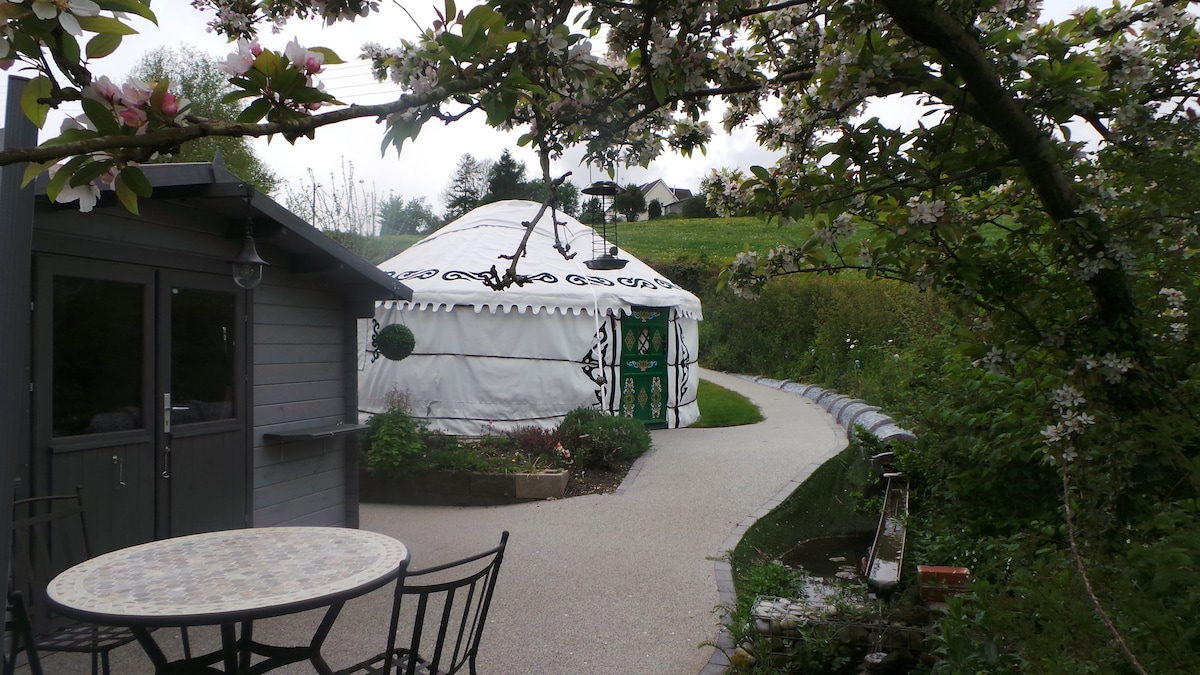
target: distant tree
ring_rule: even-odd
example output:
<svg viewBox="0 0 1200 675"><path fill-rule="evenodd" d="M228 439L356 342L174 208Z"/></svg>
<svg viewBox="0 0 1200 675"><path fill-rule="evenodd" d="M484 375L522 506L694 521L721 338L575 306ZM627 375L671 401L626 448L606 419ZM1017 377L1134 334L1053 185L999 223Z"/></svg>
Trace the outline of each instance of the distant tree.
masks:
<svg viewBox="0 0 1200 675"><path fill-rule="evenodd" d="M627 221L632 222L637 221L642 213L646 211L647 207L645 197L638 185L630 184L624 187L624 191L613 198L613 210L623 215Z"/></svg>
<svg viewBox="0 0 1200 675"><path fill-rule="evenodd" d="M601 200L597 197L592 197L584 202L578 219L583 223L590 226L600 224L603 217L603 206Z"/></svg>
<svg viewBox="0 0 1200 675"><path fill-rule="evenodd" d="M708 205L704 197L697 196L687 199L681 206L680 214L685 218L714 218L718 217L717 212Z"/></svg>
<svg viewBox="0 0 1200 675"><path fill-rule="evenodd" d="M569 181L565 181L556 188L556 206L560 211L575 217L579 212L579 190L577 186ZM543 180L525 182L526 198L540 202L545 201L546 188Z"/></svg>
<svg viewBox="0 0 1200 675"><path fill-rule="evenodd" d="M516 160L506 148L498 159L491 167L488 173L488 192L480 202L487 203L509 199L536 199L529 184L525 180L526 168L523 162Z"/></svg>
<svg viewBox="0 0 1200 675"><path fill-rule="evenodd" d="M391 195L379 204L377 215L380 235L423 234L438 229L442 223L426 202L424 197L407 199L400 195Z"/></svg>
<svg viewBox="0 0 1200 675"><path fill-rule="evenodd" d="M172 91L191 102L190 115L218 122L234 122L242 108L235 102L226 102L221 99L234 88L228 83L228 75L219 70L214 59L191 48L182 47L177 51L165 47L143 54L130 76L147 82L169 80ZM258 156L247 138L227 136L202 138L184 145L172 154L161 154L153 163L211 162L219 150L226 168L264 193L271 194L278 188L280 180Z"/></svg>
<svg viewBox="0 0 1200 675"><path fill-rule="evenodd" d="M655 200L651 200L648 206L648 219L651 220L661 218L663 212L662 203L656 199Z"/></svg>
<svg viewBox="0 0 1200 675"><path fill-rule="evenodd" d="M490 162L477 160L469 153L461 156L453 176L444 194L446 210L444 216L446 222L454 220L477 207L488 192L488 177L491 166Z"/></svg>
<svg viewBox="0 0 1200 675"><path fill-rule="evenodd" d="M308 169L309 181L300 181L298 185L285 184L285 206L295 214L308 220L313 226L325 231L337 231L363 235L373 235L376 231L377 200L373 189L367 190L364 180L354 180L354 165L343 158L340 178L331 172L327 180L318 182L312 169Z"/></svg>

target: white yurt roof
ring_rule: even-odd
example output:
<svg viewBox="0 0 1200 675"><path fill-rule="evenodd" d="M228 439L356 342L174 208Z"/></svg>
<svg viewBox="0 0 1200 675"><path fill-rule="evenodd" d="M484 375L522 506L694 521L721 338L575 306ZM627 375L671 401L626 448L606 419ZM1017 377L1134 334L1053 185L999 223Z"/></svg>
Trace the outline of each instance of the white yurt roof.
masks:
<svg viewBox="0 0 1200 675"><path fill-rule="evenodd" d="M493 265L502 276L511 262L500 255L512 256L525 232L524 224L535 217L542 205L532 201L506 200L478 207L378 266L412 289L412 302L401 302L398 306L437 311L458 306L471 306L475 311L587 313L629 313L631 306L673 307L683 316L701 320L701 301L622 249L616 256L630 262L620 270L591 270L583 262L593 257L593 230L572 217L559 212L559 237L576 256L568 261L554 247L555 240L549 208L537 222L527 244L526 255L518 262L517 273L532 280L497 292L482 282Z"/></svg>

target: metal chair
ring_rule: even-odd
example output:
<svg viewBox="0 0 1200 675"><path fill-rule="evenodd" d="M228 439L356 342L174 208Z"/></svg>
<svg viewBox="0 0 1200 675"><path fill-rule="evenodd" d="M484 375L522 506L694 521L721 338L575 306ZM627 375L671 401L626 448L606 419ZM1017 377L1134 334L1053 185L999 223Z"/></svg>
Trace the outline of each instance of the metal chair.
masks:
<svg viewBox="0 0 1200 675"><path fill-rule="evenodd" d="M386 651L339 672L335 675L390 675L394 672L406 675L449 675L467 669L473 675L477 673L476 660L495 584L509 534L505 530L497 547L457 561L417 571L400 569L396 585ZM412 626L408 646L397 646L397 635L402 626Z"/></svg>
<svg viewBox="0 0 1200 675"><path fill-rule="evenodd" d="M45 599L46 586L53 577L68 567L92 557L84 513L81 488L76 487L75 494L29 498L15 501L12 528L12 559L9 604L10 619L7 626L12 634L9 653L4 658L4 673L12 673L20 650L26 652L33 675L41 675L39 652L62 652L85 653L91 656L92 674L110 675L109 654L112 650L135 641L135 635L128 629L87 624L51 612ZM182 636L185 653L191 651L185 631Z"/></svg>

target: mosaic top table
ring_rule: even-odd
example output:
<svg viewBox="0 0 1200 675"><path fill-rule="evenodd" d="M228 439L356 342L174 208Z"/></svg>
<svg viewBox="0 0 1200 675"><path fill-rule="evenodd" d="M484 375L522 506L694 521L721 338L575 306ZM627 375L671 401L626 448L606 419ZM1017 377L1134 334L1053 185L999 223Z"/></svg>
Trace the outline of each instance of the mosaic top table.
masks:
<svg viewBox="0 0 1200 675"><path fill-rule="evenodd" d="M159 674L207 672L263 673L294 662L310 660L318 673L332 673L319 652L345 602L387 584L410 554L404 544L390 537L368 531L330 527L272 527L219 531L160 540L110 552L71 567L53 579L46 589L50 602L63 614L92 623L131 627ZM289 648L253 642L252 621L324 607L329 608L309 644ZM151 628L220 625L223 648L217 652L170 663L149 633ZM267 657L251 665L252 655ZM224 671L215 670L213 664L224 663Z"/></svg>

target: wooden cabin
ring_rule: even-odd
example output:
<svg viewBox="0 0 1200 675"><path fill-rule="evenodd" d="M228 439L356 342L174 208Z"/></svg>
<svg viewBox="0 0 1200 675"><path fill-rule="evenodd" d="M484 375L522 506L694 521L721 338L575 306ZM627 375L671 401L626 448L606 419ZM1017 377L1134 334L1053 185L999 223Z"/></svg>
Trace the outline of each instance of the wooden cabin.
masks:
<svg viewBox="0 0 1200 675"><path fill-rule="evenodd" d="M53 204L37 189L32 210L30 336L30 423L27 448L17 452L15 497L67 493L82 485L89 526L97 552L159 538L220 529L293 524L357 526L357 342L357 319L373 316L376 301L411 297L407 288L227 171L218 163L144 166L154 196L140 200L140 216L129 212L107 191L90 213L80 213L77 203ZM232 262L249 232L266 266L260 286L244 290L231 277Z"/></svg>

